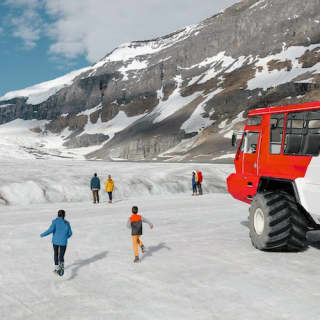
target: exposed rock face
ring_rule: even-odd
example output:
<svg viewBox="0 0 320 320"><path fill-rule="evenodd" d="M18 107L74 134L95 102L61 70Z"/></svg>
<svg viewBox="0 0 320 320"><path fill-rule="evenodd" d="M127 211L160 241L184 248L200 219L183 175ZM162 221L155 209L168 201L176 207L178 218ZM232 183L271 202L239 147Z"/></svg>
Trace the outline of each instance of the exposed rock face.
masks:
<svg viewBox="0 0 320 320"><path fill-rule="evenodd" d="M47 125L47 129L55 133L59 133L65 129L65 128L69 128L72 131L81 131L87 123L88 121L88 116L86 115L79 115L81 116L73 115L69 115L65 117L63 116L58 117L57 119L52 121Z"/></svg>
<svg viewBox="0 0 320 320"><path fill-rule="evenodd" d="M244 0L221 13L193 26L164 37L148 41L137 41L117 49L73 79L72 83L64 87L47 99L36 104L28 104L28 97L15 97L8 100L0 99L0 124L19 118L28 119L51 120L46 129L58 134L67 128L73 132L65 145L71 148L106 143L87 157L107 159L111 157L130 159L151 159L167 152L167 157L177 155L181 158L209 159L229 150L227 136L228 132L235 126L242 123L247 111L253 108L315 100L319 100L320 60L320 0L309 0L305 2L298 0ZM106 128L104 133L86 132L88 125Z"/></svg>
<svg viewBox="0 0 320 320"><path fill-rule="evenodd" d="M74 148L87 147L95 145L98 145L105 141L109 139L109 136L101 134L95 134L91 135L87 134L83 134L83 135L74 136L64 143L64 145L70 148Z"/></svg>

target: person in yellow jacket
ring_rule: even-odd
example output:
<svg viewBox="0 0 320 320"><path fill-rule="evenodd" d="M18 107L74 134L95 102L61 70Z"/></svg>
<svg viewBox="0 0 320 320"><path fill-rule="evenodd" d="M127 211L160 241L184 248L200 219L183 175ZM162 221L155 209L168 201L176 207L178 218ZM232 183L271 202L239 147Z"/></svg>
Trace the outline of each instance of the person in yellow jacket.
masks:
<svg viewBox="0 0 320 320"><path fill-rule="evenodd" d="M111 177L111 175L108 175L108 178L105 185L105 189L108 194L109 198L109 203L112 203L112 193L114 189L114 183Z"/></svg>

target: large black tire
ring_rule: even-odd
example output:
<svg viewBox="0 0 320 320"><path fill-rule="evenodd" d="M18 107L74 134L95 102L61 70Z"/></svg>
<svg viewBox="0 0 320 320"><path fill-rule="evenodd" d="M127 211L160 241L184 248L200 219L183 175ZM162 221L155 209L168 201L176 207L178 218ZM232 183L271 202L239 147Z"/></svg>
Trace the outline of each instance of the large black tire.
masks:
<svg viewBox="0 0 320 320"><path fill-rule="evenodd" d="M257 193L251 204L249 218L249 225L251 241L254 247L260 250L285 251L301 251L307 248L306 233L308 229L307 225L307 221L303 215L299 212L299 209L293 197L284 192L278 191L280 192L273 192Z"/></svg>

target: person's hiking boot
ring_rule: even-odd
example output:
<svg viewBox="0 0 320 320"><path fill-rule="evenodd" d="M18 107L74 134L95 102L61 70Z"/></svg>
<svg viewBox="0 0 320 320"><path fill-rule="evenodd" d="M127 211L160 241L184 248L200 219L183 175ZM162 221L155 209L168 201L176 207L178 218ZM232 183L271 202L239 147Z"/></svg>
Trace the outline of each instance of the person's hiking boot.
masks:
<svg viewBox="0 0 320 320"><path fill-rule="evenodd" d="M135 258L133 262L136 263L140 262L139 257L137 256L135 256Z"/></svg>
<svg viewBox="0 0 320 320"><path fill-rule="evenodd" d="M60 263L59 266L57 273L59 276L63 276L64 274L64 263Z"/></svg>
<svg viewBox="0 0 320 320"><path fill-rule="evenodd" d="M59 265L55 265L55 270L54 268L53 273L58 274L59 269Z"/></svg>
<svg viewBox="0 0 320 320"><path fill-rule="evenodd" d="M142 254L143 253L145 252L145 248L143 244L141 247Z"/></svg>

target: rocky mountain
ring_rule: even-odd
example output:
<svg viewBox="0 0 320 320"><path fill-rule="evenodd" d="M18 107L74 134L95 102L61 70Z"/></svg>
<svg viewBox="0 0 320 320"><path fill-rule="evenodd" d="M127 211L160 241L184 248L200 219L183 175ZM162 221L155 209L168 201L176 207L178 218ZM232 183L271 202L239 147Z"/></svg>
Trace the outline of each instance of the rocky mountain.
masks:
<svg viewBox="0 0 320 320"><path fill-rule="evenodd" d="M146 41L135 41L121 46L90 67L76 71L63 77L22 90L11 92L0 98L0 128L17 119L38 120L39 125L33 120L32 134L47 137L61 138L61 147L69 150L80 149L89 159L169 160L190 160L194 161L207 160L232 152L230 145L231 130L241 127L249 109L275 105L320 100L320 0L310 0L303 2L299 0L243 0L222 12L201 22L163 37ZM35 148L48 148L45 142Z"/></svg>

